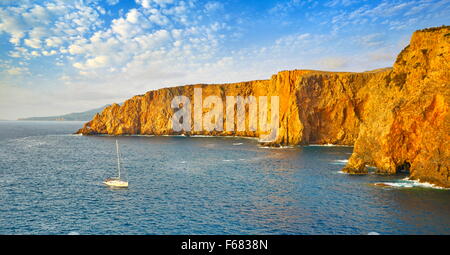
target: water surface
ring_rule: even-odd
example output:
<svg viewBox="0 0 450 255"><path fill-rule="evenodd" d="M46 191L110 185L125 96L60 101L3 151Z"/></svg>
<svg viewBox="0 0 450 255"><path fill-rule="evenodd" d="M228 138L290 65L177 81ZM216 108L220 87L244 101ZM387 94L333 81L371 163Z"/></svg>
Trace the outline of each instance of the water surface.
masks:
<svg viewBox="0 0 450 255"><path fill-rule="evenodd" d="M280 149L259 148L255 140L238 138L135 137L81 136L70 134L82 126L82 122L32 122L0 121L0 234L66 234L73 232L84 234L366 234L373 231L382 234L450 234L450 191L418 187L408 188L388 188L373 186L377 182L392 182L404 177L390 177L373 175L361 176L350 176L339 172L352 152L352 147L309 146ZM115 139L119 140L130 185L128 189L111 189L102 184L103 179L116 175Z"/></svg>

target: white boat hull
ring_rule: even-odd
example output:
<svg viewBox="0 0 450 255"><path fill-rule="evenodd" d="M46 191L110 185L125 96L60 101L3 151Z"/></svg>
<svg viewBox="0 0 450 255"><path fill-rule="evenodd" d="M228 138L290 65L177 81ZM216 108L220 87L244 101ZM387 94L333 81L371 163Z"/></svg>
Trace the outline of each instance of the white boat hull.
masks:
<svg viewBox="0 0 450 255"><path fill-rule="evenodd" d="M125 181L121 180L121 161L120 157L118 141L116 139L116 146L117 160L117 164L118 176L116 177L106 179L103 183L108 186L112 187L123 188L127 188L128 186L128 181Z"/></svg>
<svg viewBox="0 0 450 255"><path fill-rule="evenodd" d="M117 180L107 180L103 182L106 185L112 187L126 188L128 187L128 183L127 181Z"/></svg>

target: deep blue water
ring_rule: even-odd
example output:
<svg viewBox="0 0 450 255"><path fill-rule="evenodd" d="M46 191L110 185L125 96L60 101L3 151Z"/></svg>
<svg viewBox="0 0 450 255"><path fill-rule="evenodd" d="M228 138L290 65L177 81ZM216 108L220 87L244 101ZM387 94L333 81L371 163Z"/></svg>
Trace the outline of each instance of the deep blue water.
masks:
<svg viewBox="0 0 450 255"><path fill-rule="evenodd" d="M370 175L364 176L350 176L339 172L352 152L352 147L311 146L280 149L260 148L255 140L239 138L129 137L93 137L70 135L82 126L81 122L0 122L0 234L67 234L73 232L84 234L366 234L373 231L382 234L450 234L450 191L420 187L406 188L387 188L371 185L377 182L396 182L400 177ZM116 174L115 138L119 140L130 185L128 189L112 189L103 185L101 181Z"/></svg>

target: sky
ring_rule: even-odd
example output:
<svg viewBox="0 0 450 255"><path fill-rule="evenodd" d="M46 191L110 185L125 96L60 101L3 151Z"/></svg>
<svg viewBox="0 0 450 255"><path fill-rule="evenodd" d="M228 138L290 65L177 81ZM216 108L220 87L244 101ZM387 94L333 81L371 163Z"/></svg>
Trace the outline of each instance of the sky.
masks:
<svg viewBox="0 0 450 255"><path fill-rule="evenodd" d="M335 71L363 71L392 66L397 54L408 44L412 33L419 29L450 24L450 0L377 1L335 0L287 0L279 1L245 0L216 1L212 0L49 0L0 0L0 119L13 119L35 116L48 116L88 110L112 103L119 103L133 96L158 88L188 84L209 83L225 83L269 78L273 74L283 70L300 69L311 69Z"/></svg>

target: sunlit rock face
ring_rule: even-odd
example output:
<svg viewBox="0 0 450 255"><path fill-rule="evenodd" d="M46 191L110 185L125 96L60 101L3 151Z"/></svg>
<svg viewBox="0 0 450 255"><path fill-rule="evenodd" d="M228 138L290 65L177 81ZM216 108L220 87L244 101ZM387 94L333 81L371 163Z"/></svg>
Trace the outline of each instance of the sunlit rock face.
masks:
<svg viewBox="0 0 450 255"><path fill-rule="evenodd" d="M448 104L450 87L450 27L438 27L415 32L409 45L399 55L393 67L360 73L342 72L327 72L307 70L282 71L267 80L263 80L225 84L199 84L159 89L129 99L122 105L113 104L84 125L77 133L89 135L98 134L123 135L128 134L159 135L172 135L176 134L259 137L264 133L258 124L255 130L250 129L249 116L250 106L246 106L245 131L237 131L238 117L226 115L230 107L237 113L236 106L226 106L227 97L279 97L279 127L275 141L264 143L271 146L306 144L327 144L354 145L354 151L344 171L354 174L367 174L367 166L375 166L379 174L393 174L401 171L410 172L411 177L450 188L450 141L449 108ZM184 96L190 98L191 109L194 109L194 88L202 88L202 101L211 96L218 96L223 103L223 130L194 130L194 115L191 116L191 131L174 132L171 118L178 109L170 107L175 96ZM202 113L207 114L211 109L203 106ZM227 124L233 123L233 131L229 131ZM272 110L269 102L267 112L269 116Z"/></svg>
<svg viewBox="0 0 450 255"><path fill-rule="evenodd" d="M269 98L273 96L279 96L279 126L277 139L267 145L290 145L315 143L322 144L335 144L352 145L358 136L361 119L360 114L362 103L356 94L370 80L386 70L362 73L339 73L303 70L283 71L271 77L271 79L228 84L194 85L166 88L148 92L144 95L136 96L128 100L121 106L114 104L105 109L102 113L97 115L77 132L84 134L99 134L122 135L128 134L161 135L187 134L194 135L238 136L259 137L262 132L257 124L255 130L250 129L250 106L246 104L245 119L245 129L239 132L237 115L231 116L227 115L227 97L255 97L256 101L263 96ZM203 129L199 131L194 128L194 115L191 116L191 132L174 132L172 125L172 116L179 109L170 107L174 96L185 96L190 98L191 110L194 109L194 88L201 88L203 103L208 96L218 96L223 103L223 130L207 131ZM234 131L229 131L227 125L227 117L232 119ZM271 114L271 103L267 102L267 116ZM203 107L203 114L207 113L210 109ZM235 113L237 113L237 106L233 104ZM272 124L269 116L268 123Z"/></svg>
<svg viewBox="0 0 450 255"><path fill-rule="evenodd" d="M413 35L409 45L398 55L392 71L372 80L357 93L360 98L364 98L364 112L359 134L355 144L354 151L345 170L351 173L366 173L366 165L376 166L379 173L393 174L399 171L409 171L412 178L433 183L450 188L450 118L449 111L450 77L450 26L416 31Z"/></svg>

